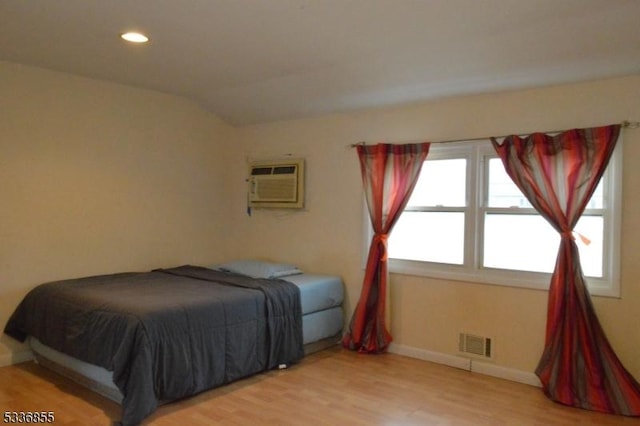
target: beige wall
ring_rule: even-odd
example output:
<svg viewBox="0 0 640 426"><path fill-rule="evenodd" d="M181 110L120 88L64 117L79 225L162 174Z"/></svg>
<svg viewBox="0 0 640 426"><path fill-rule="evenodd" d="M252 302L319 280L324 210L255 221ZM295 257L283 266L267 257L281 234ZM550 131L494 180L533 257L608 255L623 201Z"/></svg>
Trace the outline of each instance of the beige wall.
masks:
<svg viewBox="0 0 640 426"><path fill-rule="evenodd" d="M357 158L348 145L355 142L441 140L590 126L640 119L640 76L547 88L443 100L403 107L232 129L190 102L171 96L22 66L0 63L0 322L2 326L19 300L30 288L43 281L85 275L187 263L205 263L250 256L298 263L304 270L340 274L347 284L349 317L357 299L363 273L363 204ZM547 292L398 275L391 276L391 329L397 344L456 355L458 331L478 332L495 338L495 365L533 372L543 345ZM594 298L596 309L615 349L630 372L640 379L640 291L638 254L640 250L640 170L633 162L640 157L640 129L624 132L624 183L621 299ZM246 162L253 159L287 156L304 156L307 164L307 202L304 211L258 210L246 215ZM4 335L0 339L0 360L20 348Z"/></svg>
<svg viewBox="0 0 640 426"><path fill-rule="evenodd" d="M220 241L226 238L226 215L225 156L232 141L234 130L197 106L178 97L17 65L0 63L0 323L2 327L19 301L30 288L44 281L94 274L146 269L186 263L215 262L222 256ZM19 347L4 334L0 338L0 361L10 360L9 349Z"/></svg>
<svg viewBox="0 0 640 426"><path fill-rule="evenodd" d="M291 153L307 159L307 209L300 212L254 211L251 217L244 215L244 199L240 166L235 180L234 215L229 222L237 236L233 250L237 256L251 255L297 262L304 269L341 274L346 279L349 297L349 316L358 297L362 276L363 229L361 184L355 152L347 145L355 142L445 140L593 126L640 119L640 77L634 76L588 83L443 100L399 108L379 110L240 128L241 152L237 153L236 164L243 164L248 157L275 156ZM457 336L460 331L479 333L494 337L495 365L531 372L535 369L542 350L545 322L547 292L399 275L391 275L391 327L395 343L419 349L455 355L457 350ZM634 164L640 156L640 130L626 130L624 135L623 239L622 244L622 297L618 299L596 297L594 302L604 328L623 362L636 377L640 379L640 329L636 325L640 317L640 199L639 195L640 169Z"/></svg>

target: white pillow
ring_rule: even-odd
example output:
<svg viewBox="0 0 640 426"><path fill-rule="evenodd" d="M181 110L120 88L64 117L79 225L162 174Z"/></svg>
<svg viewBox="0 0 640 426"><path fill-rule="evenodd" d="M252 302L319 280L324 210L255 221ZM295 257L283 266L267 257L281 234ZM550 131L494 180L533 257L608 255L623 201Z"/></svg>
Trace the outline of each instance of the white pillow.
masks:
<svg viewBox="0 0 640 426"><path fill-rule="evenodd" d="M294 265L290 264L284 264L247 259L245 260L239 260L221 264L215 265L213 269L241 274L256 278L265 278L269 279L283 277L293 275L302 274L303 272Z"/></svg>

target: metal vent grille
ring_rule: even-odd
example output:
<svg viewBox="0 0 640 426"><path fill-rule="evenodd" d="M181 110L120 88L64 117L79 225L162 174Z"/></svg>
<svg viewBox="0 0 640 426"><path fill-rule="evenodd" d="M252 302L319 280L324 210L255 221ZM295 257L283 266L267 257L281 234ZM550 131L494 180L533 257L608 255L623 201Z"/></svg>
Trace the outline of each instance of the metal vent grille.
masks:
<svg viewBox="0 0 640 426"><path fill-rule="evenodd" d="M459 351L464 354L471 355L475 357L488 358L492 358L492 345L491 338L465 333L459 333Z"/></svg>
<svg viewBox="0 0 640 426"><path fill-rule="evenodd" d="M290 177L286 176L281 177L272 176L272 179L263 179L257 182L256 183L256 193L259 200L270 201L274 201L295 202L297 194L297 181L294 176Z"/></svg>

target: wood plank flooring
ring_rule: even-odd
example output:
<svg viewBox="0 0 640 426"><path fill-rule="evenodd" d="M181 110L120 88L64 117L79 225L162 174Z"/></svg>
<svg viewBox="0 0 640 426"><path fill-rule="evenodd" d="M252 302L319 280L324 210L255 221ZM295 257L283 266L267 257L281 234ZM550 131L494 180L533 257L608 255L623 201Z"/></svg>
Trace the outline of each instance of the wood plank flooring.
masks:
<svg viewBox="0 0 640 426"><path fill-rule="evenodd" d="M301 363L286 370L273 371L259 375L176 402L162 406L143 423L156 426L193 425L437 425L636 425L640 426L640 419L607 415L561 406L550 401L537 388L397 355L361 355L336 347L306 357ZM121 416L118 405L34 363L30 362L0 369L0 407L3 411L53 411L58 425L110 425Z"/></svg>

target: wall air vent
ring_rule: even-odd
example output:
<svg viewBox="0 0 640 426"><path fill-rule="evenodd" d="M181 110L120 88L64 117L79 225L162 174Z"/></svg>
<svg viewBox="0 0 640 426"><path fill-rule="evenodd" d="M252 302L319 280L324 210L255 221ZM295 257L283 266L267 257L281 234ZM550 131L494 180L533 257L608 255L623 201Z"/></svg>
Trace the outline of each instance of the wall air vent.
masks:
<svg viewBox="0 0 640 426"><path fill-rule="evenodd" d="M304 159L287 159L285 160L278 160L254 162L250 164L249 191L248 198L250 207L281 208L300 208L304 207Z"/></svg>
<svg viewBox="0 0 640 426"><path fill-rule="evenodd" d="M478 358L491 359L492 357L492 339L487 337L464 333L459 333L459 352L466 355Z"/></svg>

